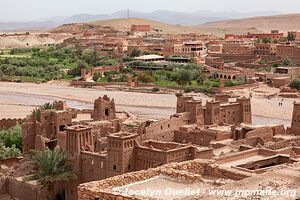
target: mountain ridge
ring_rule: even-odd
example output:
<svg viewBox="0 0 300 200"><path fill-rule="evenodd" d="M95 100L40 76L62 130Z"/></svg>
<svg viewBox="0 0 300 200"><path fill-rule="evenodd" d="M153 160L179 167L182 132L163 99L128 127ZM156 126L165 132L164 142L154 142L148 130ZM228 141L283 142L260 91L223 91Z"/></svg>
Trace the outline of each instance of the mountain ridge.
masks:
<svg viewBox="0 0 300 200"><path fill-rule="evenodd" d="M141 18L151 20L159 21L165 23L171 24L192 25L197 25L205 23L214 21L218 21L228 19L238 19L247 17L251 17L259 15L274 15L280 13L275 11L256 12L250 13L228 12L218 12L203 10L198 11L194 12L185 12L165 10L158 10L151 12L142 12L130 10L129 13L130 18ZM122 10L109 14L98 14L94 15L90 14L78 14L70 16L62 16L50 17L38 20L25 21L7 22L0 22L0 31L27 30L34 30L52 28L59 26L63 24L72 23L85 23L90 21L101 20L116 19L123 18L127 18L128 10Z"/></svg>

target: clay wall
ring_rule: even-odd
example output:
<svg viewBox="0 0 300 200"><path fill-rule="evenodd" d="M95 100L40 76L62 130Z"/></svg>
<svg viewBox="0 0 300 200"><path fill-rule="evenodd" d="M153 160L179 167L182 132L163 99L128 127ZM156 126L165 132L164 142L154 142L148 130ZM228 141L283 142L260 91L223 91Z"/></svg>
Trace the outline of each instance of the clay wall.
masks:
<svg viewBox="0 0 300 200"><path fill-rule="evenodd" d="M65 128L67 126L72 124L72 113L69 111L61 111L48 110L41 112L40 121L42 125L42 134L44 137L51 138L56 137L59 131L63 131Z"/></svg>
<svg viewBox="0 0 300 200"><path fill-rule="evenodd" d="M34 123L30 121L29 121L22 124L22 152L24 153L28 153L31 151L29 150L35 149L35 141L36 135L40 135L41 133L41 124L37 122L38 123Z"/></svg>
<svg viewBox="0 0 300 200"><path fill-rule="evenodd" d="M292 138L294 139L289 139L275 142L266 144L265 147L266 148L273 150L276 150L292 146L300 146L300 138Z"/></svg>
<svg viewBox="0 0 300 200"><path fill-rule="evenodd" d="M246 60L253 59L257 56L249 54L216 54L210 53L209 56L220 57L222 57L224 60L224 62L235 62L242 61Z"/></svg>
<svg viewBox="0 0 300 200"><path fill-rule="evenodd" d="M15 178L9 178L8 182L7 191L8 189L8 194L12 196L13 197L24 200L46 200L46 192L42 190L40 185L34 185Z"/></svg>
<svg viewBox="0 0 300 200"><path fill-rule="evenodd" d="M8 129L13 127L17 125L15 124L22 124L23 120L24 119L18 119L4 118L0 120L0 130L3 129Z"/></svg>
<svg viewBox="0 0 300 200"><path fill-rule="evenodd" d="M245 139L246 138L254 138L258 137L263 139L265 143L266 142L270 142L273 138L274 135L279 134L284 134L285 132L285 131L284 127L283 127L279 125L279 126L270 127L270 126L255 128L254 129L250 131L245 133ZM242 138L243 138L244 133L239 137Z"/></svg>
<svg viewBox="0 0 300 200"><path fill-rule="evenodd" d="M273 87L278 88L289 85L289 83L293 80L289 77L278 77L280 78L275 78L271 79L271 83Z"/></svg>
<svg viewBox="0 0 300 200"><path fill-rule="evenodd" d="M291 124L291 133L296 135L300 135L300 103L294 103L293 112Z"/></svg>
<svg viewBox="0 0 300 200"><path fill-rule="evenodd" d="M144 170L106 179L101 181L93 182L82 184L78 187L78 195L81 200L111 199L117 200L118 199L124 199L133 200L146 199L144 198L140 198L127 196L122 194L113 194L110 188L113 188L122 186L136 182L142 181L159 175L163 175L175 178L187 182L199 182L203 181L202 175L208 175L213 177L229 179L234 180L240 180L251 176L251 174L246 172L242 172L235 169L226 169L202 160L194 160L192 161L187 161L179 163L173 163L161 166L161 167Z"/></svg>
<svg viewBox="0 0 300 200"><path fill-rule="evenodd" d="M150 140L167 141L173 141L174 135L174 131L178 129L181 126L187 125L189 120L189 114L187 113L185 114L179 115L175 115L171 117L171 119L157 121L155 122L146 122L142 124L139 128L138 133L140 136L139 140L142 141Z"/></svg>
<svg viewBox="0 0 300 200"><path fill-rule="evenodd" d="M223 106L221 106L221 121L226 124L233 124L237 125L243 122L242 113L242 108L240 104L235 104L235 103L233 104L227 104Z"/></svg>
<svg viewBox="0 0 300 200"><path fill-rule="evenodd" d="M206 130L195 130L188 132L177 130L179 131L175 131L174 140L174 142L183 143L189 143L191 142L192 144L204 146L209 146L210 142L216 139L217 137L215 132Z"/></svg>
<svg viewBox="0 0 300 200"><path fill-rule="evenodd" d="M8 182L8 178L5 176L1 176L0 179L0 195L3 194L7 194L8 193L7 188Z"/></svg>
<svg viewBox="0 0 300 200"><path fill-rule="evenodd" d="M138 135L134 134L119 132L121 133L116 133L109 136L108 137L107 161L107 177L118 175L125 173L134 171L136 167L135 166L135 151L136 139Z"/></svg>
<svg viewBox="0 0 300 200"><path fill-rule="evenodd" d="M149 32L150 30L150 25L131 25L131 31L134 32Z"/></svg>
<svg viewBox="0 0 300 200"><path fill-rule="evenodd" d="M222 53L227 54L251 54L252 48L253 48L252 46L247 44L233 43L225 43L223 44Z"/></svg>
<svg viewBox="0 0 300 200"><path fill-rule="evenodd" d="M101 98L100 96L99 98L95 100L94 105L94 112L92 116L93 120L98 121L107 120L111 120L116 118L116 112L114 100L109 98L106 95Z"/></svg>
<svg viewBox="0 0 300 200"><path fill-rule="evenodd" d="M146 143L151 146L150 147L140 146L136 147L136 153L137 159L136 157L137 163L136 164L137 170L147 169L152 167L156 167L160 165L169 163L174 162L179 162L194 159L195 157L195 148L189 145L179 147L180 144L174 143L163 143L151 141L150 141Z"/></svg>
<svg viewBox="0 0 300 200"><path fill-rule="evenodd" d="M91 72L91 76L96 72L98 72L102 74L105 72L110 72L112 71L119 72L119 66L98 66L100 67L91 68L94 69L94 70L95 71Z"/></svg>
<svg viewBox="0 0 300 200"><path fill-rule="evenodd" d="M224 62L223 58L213 57L207 57L205 60L205 64L209 66L217 69L224 70Z"/></svg>
<svg viewBox="0 0 300 200"><path fill-rule="evenodd" d="M97 180L101 180L106 178L106 157L107 156L96 153L88 152L81 152L81 182L88 182Z"/></svg>

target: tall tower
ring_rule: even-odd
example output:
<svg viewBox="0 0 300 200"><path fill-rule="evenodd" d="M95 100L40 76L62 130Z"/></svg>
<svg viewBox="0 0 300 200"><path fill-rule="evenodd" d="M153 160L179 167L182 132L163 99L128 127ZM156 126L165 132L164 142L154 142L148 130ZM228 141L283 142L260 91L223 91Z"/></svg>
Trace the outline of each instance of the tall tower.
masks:
<svg viewBox="0 0 300 200"><path fill-rule="evenodd" d="M247 123L251 124L252 122L252 117L251 106L251 102L250 98L242 97L237 100L241 105L241 123Z"/></svg>
<svg viewBox="0 0 300 200"><path fill-rule="evenodd" d="M120 132L118 133L112 134L107 137L108 139L107 160L107 170L106 168L107 173L106 173L108 178L109 177L122 174L124 173L131 172L135 170L135 157L134 152L135 146L135 142L138 135L124 132Z"/></svg>
<svg viewBox="0 0 300 200"><path fill-rule="evenodd" d="M188 112L186 106L186 102L189 101L193 99L193 97L184 96L182 93L178 93L176 94L177 100L176 114L177 113L179 113Z"/></svg>
<svg viewBox="0 0 300 200"><path fill-rule="evenodd" d="M220 78L219 83L219 87L220 93L222 93L225 87L225 82L224 78Z"/></svg>
<svg viewBox="0 0 300 200"><path fill-rule="evenodd" d="M104 95L103 98L99 97L99 98L95 100L94 105L94 111L92 116L93 120L97 121L110 120L116 119L116 112L114 100L107 97L107 95Z"/></svg>
<svg viewBox="0 0 300 200"><path fill-rule="evenodd" d="M219 124L221 119L221 110L220 101L209 101L206 103L205 118L205 125L208 125Z"/></svg>
<svg viewBox="0 0 300 200"><path fill-rule="evenodd" d="M296 135L300 135L300 105L299 101L297 104L296 102L294 103L293 112L291 124L291 133Z"/></svg>
<svg viewBox="0 0 300 200"><path fill-rule="evenodd" d="M204 124L204 116L203 112L202 101L198 101L192 100L187 102L186 101L187 112L191 113L190 114L191 119L190 121L193 125L194 123L197 124L199 126L203 126Z"/></svg>
<svg viewBox="0 0 300 200"><path fill-rule="evenodd" d="M66 151L68 160L74 162L78 162L81 151L89 151L93 152L94 148L94 144L92 134L92 128L87 126L81 125L73 125L75 126L68 127L66 130ZM80 171L75 169L74 169L76 171Z"/></svg>
<svg viewBox="0 0 300 200"><path fill-rule="evenodd" d="M74 126L68 127L66 130L66 147L67 163L71 166L73 170L77 175L77 179L71 181L66 184L66 199L77 199L77 187L82 181L82 171L81 167L85 166L82 166L81 157L81 151L93 151L94 148L93 143L93 139L91 131L92 129L91 127L80 125L76 125Z"/></svg>

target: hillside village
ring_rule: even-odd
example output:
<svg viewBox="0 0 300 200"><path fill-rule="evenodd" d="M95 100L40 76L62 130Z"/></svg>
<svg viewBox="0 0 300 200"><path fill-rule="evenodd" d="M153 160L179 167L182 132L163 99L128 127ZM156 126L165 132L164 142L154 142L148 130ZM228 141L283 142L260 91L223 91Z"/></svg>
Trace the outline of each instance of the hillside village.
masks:
<svg viewBox="0 0 300 200"><path fill-rule="evenodd" d="M30 59L38 58L41 64L43 59L55 63L55 68L43 72L48 76L38 77L53 84L57 81L68 82L67 90L74 90L76 95L80 96L79 92L101 90L108 93L112 90L121 93L122 97L118 103L109 95L100 95L93 101L92 106L88 108L88 95L83 103L86 107L70 106L68 100L72 101L72 96L66 93L67 100L60 97L64 90L55 89L57 101L37 106L33 105L35 101L29 102L35 109L22 118L3 118L0 122L0 135L8 135L18 131L21 145L12 144L6 145L8 141L0 137L0 152L6 152L6 156L0 157L0 199L18 199L22 200L43 199L89 200L204 199L216 199L208 191L238 189L262 190L267 188L278 193L275 197L254 193L242 193L237 197L220 195L219 199L300 199L299 169L300 147L300 103L299 99L300 81L300 30L277 30L240 32L218 35L192 31L181 26L175 27L177 32L172 32L174 27L166 27L150 24L122 24L118 27L94 23L66 24L43 33L4 33L0 35L0 41L14 40L13 44L3 46L0 55L0 75L2 81L23 82L8 78L33 77L34 71L42 67L38 64L29 67ZM131 93L171 94L176 100L175 112L163 119L137 118L138 113L132 113L127 110L118 110L116 104L126 104L126 99L130 98ZM265 95L262 100L275 109L263 108L265 112L275 112L287 104L291 108L288 124L254 123L253 117L257 98L264 90L278 92ZM64 175L59 181L54 181L39 170L47 168L47 161L54 161L61 158L58 168L62 167L60 172ZM146 188L155 191L167 191L171 188L179 190L190 189L182 193L132 193L127 191L142 191ZM42 159L43 163L33 162L43 154L49 156ZM51 96L48 90L48 95L34 94L40 99ZM30 95L30 89L23 87L23 95ZM135 105L142 110L152 109L144 105ZM156 106L157 112L162 112L162 107ZM17 97L6 104L17 102ZM207 95L206 100L198 94ZM82 58L82 64L75 63Z"/></svg>

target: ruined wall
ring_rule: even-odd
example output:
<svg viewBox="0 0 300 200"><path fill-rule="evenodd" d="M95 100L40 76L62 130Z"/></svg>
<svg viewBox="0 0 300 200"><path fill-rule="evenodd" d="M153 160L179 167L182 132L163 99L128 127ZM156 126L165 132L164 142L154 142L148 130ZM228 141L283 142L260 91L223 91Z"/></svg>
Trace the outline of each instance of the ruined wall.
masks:
<svg viewBox="0 0 300 200"><path fill-rule="evenodd" d="M188 132L181 131L179 130L180 131L175 131L174 138L174 142L183 143L190 143L202 146L209 146L210 142L216 139L217 137L217 133L216 135L213 131L203 130L195 130Z"/></svg>
<svg viewBox="0 0 300 200"><path fill-rule="evenodd" d="M107 95L105 95L101 98L100 96L99 98L95 100L94 105L94 112L92 116L93 120L98 121L105 120L109 120L116 119L116 112L114 100L107 97Z"/></svg>
<svg viewBox="0 0 300 200"><path fill-rule="evenodd" d="M260 127L262 128L258 128L248 132L247 134L246 132L246 138L260 137L261 138L266 142L268 142L272 140L273 136L273 131L271 127Z"/></svg>
<svg viewBox="0 0 300 200"><path fill-rule="evenodd" d="M36 123L29 121L22 124L22 152L25 153L25 154L30 152L30 150L35 149L35 141L36 135L37 135L41 134L41 124L37 122Z"/></svg>
<svg viewBox="0 0 300 200"><path fill-rule="evenodd" d="M223 58L213 57L207 57L205 60L205 64L209 66L220 70L224 70L224 62Z"/></svg>
<svg viewBox="0 0 300 200"><path fill-rule="evenodd" d="M171 119L157 121L155 122L148 121L141 124L138 131L139 136L139 141L143 142L144 141L148 140L169 141L169 142L173 141L174 137L174 131L179 129L180 126L183 126L188 124L190 119L189 113L184 113L186 114L179 115L175 115L171 116Z"/></svg>
<svg viewBox="0 0 300 200"><path fill-rule="evenodd" d="M29 183L17 178L9 178L8 180L8 184L7 191L8 189L8 194L16 198L24 200L46 200L46 192L42 190L40 185L36 185L30 184Z"/></svg>
<svg viewBox="0 0 300 200"><path fill-rule="evenodd" d="M66 127L72 124L72 112L70 111L58 111L50 110L46 110L42 112L41 113L40 121L42 125L42 133L44 137L51 138L55 138L57 135L59 131L63 131Z"/></svg>
<svg viewBox="0 0 300 200"><path fill-rule="evenodd" d="M290 139L279 141L272 143L266 144L265 147L266 148L274 150L276 150L292 146L300 146L300 138L292 138L294 139Z"/></svg>

